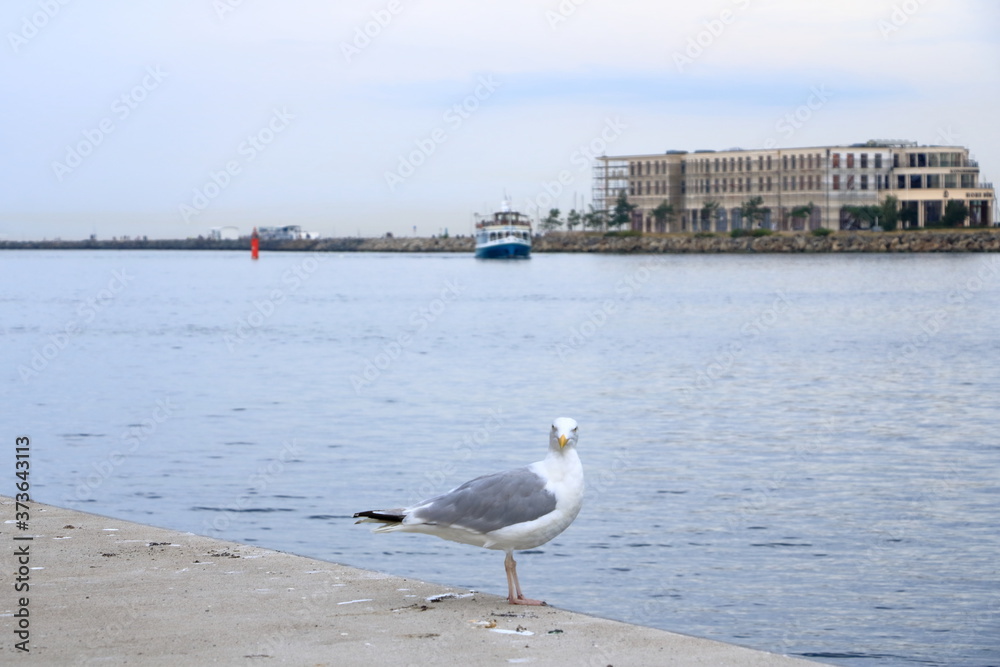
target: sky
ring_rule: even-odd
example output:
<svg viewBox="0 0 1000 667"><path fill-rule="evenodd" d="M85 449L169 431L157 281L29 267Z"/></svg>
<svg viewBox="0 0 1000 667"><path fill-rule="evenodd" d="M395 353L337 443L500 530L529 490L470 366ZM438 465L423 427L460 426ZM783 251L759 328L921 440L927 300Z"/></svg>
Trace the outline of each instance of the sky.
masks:
<svg viewBox="0 0 1000 667"><path fill-rule="evenodd" d="M843 145L878 138L969 147L987 182L1000 176L1000 4L990 0L672 0L510 0L474 3L455 0L284 0L6 0L0 10L0 82L0 241L129 237L180 238L207 235L212 227L235 226L245 235L255 226L296 224L325 236L470 234L475 214L489 214L508 195L515 209L531 213L585 208L591 200L592 157L680 150Z"/></svg>

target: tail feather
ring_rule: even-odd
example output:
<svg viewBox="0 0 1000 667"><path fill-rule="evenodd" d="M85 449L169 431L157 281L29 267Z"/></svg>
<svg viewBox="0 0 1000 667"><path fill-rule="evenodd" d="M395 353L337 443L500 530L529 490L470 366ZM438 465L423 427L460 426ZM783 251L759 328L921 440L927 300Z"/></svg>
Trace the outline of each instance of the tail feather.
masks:
<svg viewBox="0 0 1000 667"><path fill-rule="evenodd" d="M361 518L355 523L370 522L389 524L395 524L402 523L405 517L405 512L401 509L394 509L392 510L374 510L355 513L353 518Z"/></svg>

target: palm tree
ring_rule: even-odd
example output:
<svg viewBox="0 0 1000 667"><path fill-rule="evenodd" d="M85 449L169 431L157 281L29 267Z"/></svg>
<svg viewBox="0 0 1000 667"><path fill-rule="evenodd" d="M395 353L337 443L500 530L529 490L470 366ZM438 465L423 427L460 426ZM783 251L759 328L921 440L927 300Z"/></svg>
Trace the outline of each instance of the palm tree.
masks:
<svg viewBox="0 0 1000 667"><path fill-rule="evenodd" d="M816 206L810 201L808 205L794 207L790 213L791 218L804 220L811 217ZM804 221L802 224L804 229Z"/></svg>
<svg viewBox="0 0 1000 667"><path fill-rule="evenodd" d="M587 206L589 206L590 211L583 215L583 223L585 227L589 227L599 231L604 228L607 222L607 212L603 210L598 210L593 207L593 203Z"/></svg>
<svg viewBox="0 0 1000 667"><path fill-rule="evenodd" d="M572 210L567 214L566 222L566 226L569 231L571 231L578 225L582 224L582 218L581 214L574 209L570 209Z"/></svg>
<svg viewBox="0 0 1000 667"><path fill-rule="evenodd" d="M559 218L560 214L560 209L554 208L549 211L549 215L540 222L540 228L544 231L551 231L561 226L562 222Z"/></svg>
<svg viewBox="0 0 1000 667"><path fill-rule="evenodd" d="M711 200L705 202L701 210L702 230L710 230L712 225L711 223L715 220L717 211L720 206L718 201Z"/></svg>
<svg viewBox="0 0 1000 667"><path fill-rule="evenodd" d="M669 231L675 212L673 205L664 201L651 211L657 226L657 232L662 227L665 231Z"/></svg>
<svg viewBox="0 0 1000 667"><path fill-rule="evenodd" d="M751 229L761 226L767 215L771 210L767 207L763 207L763 197L756 196L743 203L739 208L741 218L746 221Z"/></svg>

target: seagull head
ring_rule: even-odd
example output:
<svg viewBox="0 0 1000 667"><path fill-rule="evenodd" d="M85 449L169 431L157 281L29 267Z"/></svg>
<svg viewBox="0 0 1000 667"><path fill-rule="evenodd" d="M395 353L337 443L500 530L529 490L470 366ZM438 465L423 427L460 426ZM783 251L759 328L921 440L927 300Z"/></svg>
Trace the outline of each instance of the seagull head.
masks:
<svg viewBox="0 0 1000 667"><path fill-rule="evenodd" d="M578 436L578 423L572 418L561 417L554 420L550 433L550 446L553 450L560 451L567 447L575 447Z"/></svg>

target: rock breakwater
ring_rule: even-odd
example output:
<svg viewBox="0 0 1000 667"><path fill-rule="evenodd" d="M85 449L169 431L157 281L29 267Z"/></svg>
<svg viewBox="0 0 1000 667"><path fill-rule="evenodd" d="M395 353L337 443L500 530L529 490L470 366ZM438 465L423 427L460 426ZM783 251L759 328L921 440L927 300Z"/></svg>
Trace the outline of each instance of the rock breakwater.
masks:
<svg viewBox="0 0 1000 667"><path fill-rule="evenodd" d="M537 253L617 253L621 254L706 253L873 253L944 252L1000 252L1000 229L978 229L974 230L921 230L885 233L873 232L836 232L823 237L808 233L786 233L757 237L746 236L677 234L665 235L627 235L557 232L535 237L532 250ZM424 252L473 253L474 240L470 237L430 238L362 238L353 237L292 241L261 241L261 251L360 252ZM249 239L220 241L204 239L178 240L30 241L23 242L0 241L0 249L215 250L249 250Z"/></svg>

